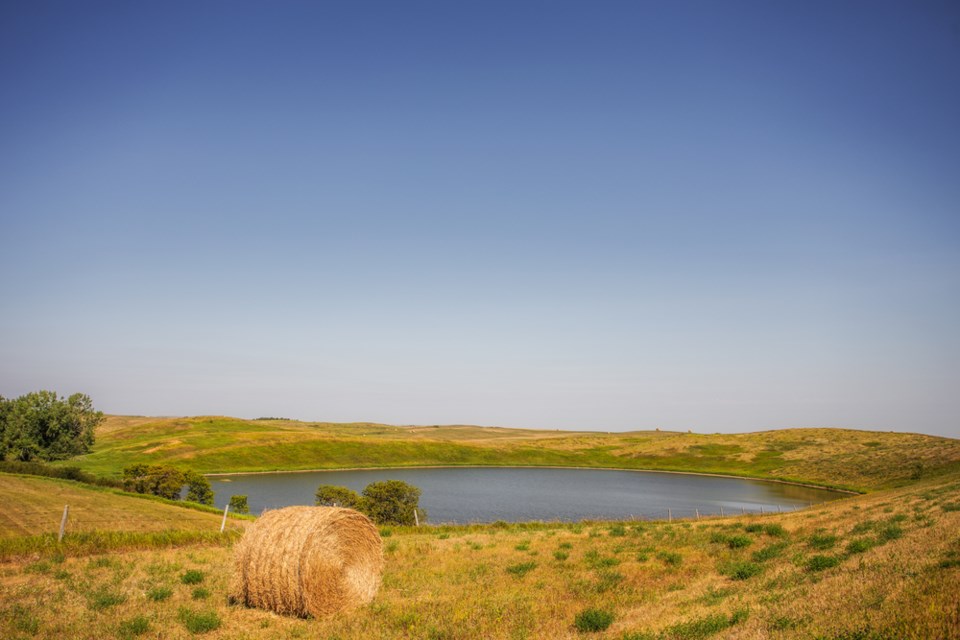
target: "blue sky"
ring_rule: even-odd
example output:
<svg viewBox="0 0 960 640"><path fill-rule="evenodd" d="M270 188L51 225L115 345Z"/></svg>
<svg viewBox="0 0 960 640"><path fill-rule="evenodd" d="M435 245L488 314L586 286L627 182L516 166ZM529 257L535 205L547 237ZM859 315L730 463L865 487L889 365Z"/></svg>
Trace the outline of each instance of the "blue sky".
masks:
<svg viewBox="0 0 960 640"><path fill-rule="evenodd" d="M952 2L631 2L619 3L7 2L0 6L0 274L0 394L11 397L37 388L87 392L104 411L154 415L219 414L404 424L473 423L523 427L616 430L660 427L710 432L801 426L834 426L960 435L960 12Z"/></svg>

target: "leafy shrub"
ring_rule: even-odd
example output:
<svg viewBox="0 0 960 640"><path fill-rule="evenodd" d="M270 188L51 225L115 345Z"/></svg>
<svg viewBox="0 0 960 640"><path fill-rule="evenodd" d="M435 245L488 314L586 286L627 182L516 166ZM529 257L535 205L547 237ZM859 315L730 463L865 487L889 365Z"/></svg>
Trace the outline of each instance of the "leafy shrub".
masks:
<svg viewBox="0 0 960 640"><path fill-rule="evenodd" d="M178 615L179 619L190 632L196 634L204 633L215 630L220 627L221 621L216 611L197 612L186 608L181 608Z"/></svg>
<svg viewBox="0 0 960 640"><path fill-rule="evenodd" d="M358 493L346 487L325 484L318 487L315 493L315 505L320 506L351 508L356 508L361 498Z"/></svg>
<svg viewBox="0 0 960 640"><path fill-rule="evenodd" d="M682 555L678 553L662 551L662 552L657 553L657 558L664 562L666 564L672 566L679 566L682 562Z"/></svg>
<svg viewBox="0 0 960 640"><path fill-rule="evenodd" d="M840 565L841 560L838 556L814 555L807 560L806 567L809 571L820 571Z"/></svg>
<svg viewBox="0 0 960 640"><path fill-rule="evenodd" d="M198 587L192 590L191 598L195 600L200 600L208 598L210 595L210 591L207 589L202 587Z"/></svg>
<svg viewBox="0 0 960 640"><path fill-rule="evenodd" d="M615 618L614 613L608 610L589 608L583 610L575 616L574 625L577 630L582 633L593 632L597 632L605 630L612 624Z"/></svg>
<svg viewBox="0 0 960 640"><path fill-rule="evenodd" d="M568 553L563 551L558 550L553 552L553 556L556 560L560 561L564 561L568 559L569 555Z"/></svg>
<svg viewBox="0 0 960 640"><path fill-rule="evenodd" d="M617 524L610 528L608 532L610 536L615 537L619 537L626 536L626 531L625 527L621 524Z"/></svg>
<svg viewBox="0 0 960 640"><path fill-rule="evenodd" d="M182 583L190 585L197 584L201 583L204 579L204 575L201 571L195 570L188 570L182 574L180 579Z"/></svg>
<svg viewBox="0 0 960 640"><path fill-rule="evenodd" d="M52 391L36 391L8 400L0 396L0 459L9 458L26 462L37 459L46 460L61 460L89 452L94 442L94 431L104 418L103 413L95 410L88 395L77 393L65 398Z"/></svg>
<svg viewBox="0 0 960 640"><path fill-rule="evenodd" d="M249 512L248 495L234 495L230 497L229 506L230 511L237 513L248 514Z"/></svg>
<svg viewBox="0 0 960 640"><path fill-rule="evenodd" d="M768 524L764 526L764 533L770 536L775 537L785 537L787 533L783 526L779 524Z"/></svg>
<svg viewBox="0 0 960 640"><path fill-rule="evenodd" d="M506 567L507 572L518 577L522 577L537 567L537 563L532 561L528 562L520 563Z"/></svg>
<svg viewBox="0 0 960 640"><path fill-rule="evenodd" d="M759 523L753 523L745 526L744 530L749 533L759 533L763 531L763 525Z"/></svg>
<svg viewBox="0 0 960 640"><path fill-rule="evenodd" d="M83 471L79 467L71 466L61 467L48 465L39 461L28 461L0 460L0 472L56 478L75 481L93 485L117 488L123 488L123 484L120 480L93 475Z"/></svg>

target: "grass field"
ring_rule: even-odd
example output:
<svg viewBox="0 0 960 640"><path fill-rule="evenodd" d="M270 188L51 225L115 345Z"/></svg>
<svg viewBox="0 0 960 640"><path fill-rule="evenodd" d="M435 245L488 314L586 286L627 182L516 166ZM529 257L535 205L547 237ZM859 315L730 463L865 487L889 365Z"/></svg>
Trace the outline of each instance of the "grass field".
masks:
<svg viewBox="0 0 960 640"><path fill-rule="evenodd" d="M104 549L177 544L209 539L216 541L223 517L215 510L196 505L187 505L148 496L137 496L106 488L94 487L70 481L0 473L0 558L16 555L70 551L87 552ZM232 514L228 519L226 529L231 533L241 532L251 518ZM65 545L57 545L56 539L65 505L70 506Z"/></svg>
<svg viewBox="0 0 960 640"><path fill-rule="evenodd" d="M960 474L955 473L788 514L674 523L606 523L497 525L383 530L387 564L383 586L373 602L350 615L321 620L299 620L227 604L226 591L230 573L231 548L206 544L122 551L99 555L43 554L0 562L0 637L7 638L304 638L340 639L609 638L620 640L823 638L834 640L912 640L960 637ZM142 501L152 509L168 506Z"/></svg>
<svg viewBox="0 0 960 640"><path fill-rule="evenodd" d="M118 476L123 467L136 462L169 463L206 473L387 466L488 465L575 466L705 472L800 481L824 486L865 490L896 486L918 479L960 470L960 440L915 434L827 429L792 429L742 434L699 434L652 431L621 433L542 431L458 426L400 427L365 423L347 424L310 423L282 420L244 420L224 417L156 418L111 416L99 431L93 453L66 462L97 474Z"/></svg>

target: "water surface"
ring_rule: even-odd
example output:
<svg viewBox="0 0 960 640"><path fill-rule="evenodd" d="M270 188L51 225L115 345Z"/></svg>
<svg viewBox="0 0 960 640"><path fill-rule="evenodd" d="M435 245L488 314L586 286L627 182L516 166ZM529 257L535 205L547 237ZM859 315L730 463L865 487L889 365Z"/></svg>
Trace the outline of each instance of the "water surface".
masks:
<svg viewBox="0 0 960 640"><path fill-rule="evenodd" d="M842 497L842 493L785 484L746 479L650 472L588 469L506 468L418 468L264 474L242 474L210 477L216 496L215 503L222 508L232 495L247 494L251 513L285 506L313 504L316 488L322 484L345 486L359 492L370 482L394 479L405 481L422 489L420 505L428 511L430 523L461 523L502 521L577 521L585 519L652 519L672 517L691 517L698 511L701 515L787 511Z"/></svg>

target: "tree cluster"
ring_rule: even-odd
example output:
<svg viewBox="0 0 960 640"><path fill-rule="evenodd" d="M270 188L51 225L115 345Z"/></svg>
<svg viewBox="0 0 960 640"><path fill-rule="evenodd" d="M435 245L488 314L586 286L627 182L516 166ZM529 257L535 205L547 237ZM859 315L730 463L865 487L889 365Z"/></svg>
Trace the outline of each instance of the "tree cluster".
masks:
<svg viewBox="0 0 960 640"><path fill-rule="evenodd" d="M46 461L61 460L89 452L94 440L94 431L103 419L103 413L95 410L89 396L77 392L65 399L52 390L31 392L14 399L6 399L0 396L0 459L9 459L23 461L41 460Z"/></svg>
<svg viewBox="0 0 960 640"><path fill-rule="evenodd" d="M378 524L413 525L417 520L426 521L426 511L418 506L421 489L399 480L389 480L368 484L360 494L346 487L331 485L320 485L316 492L316 504L320 506L336 506L355 509L365 514Z"/></svg>
<svg viewBox="0 0 960 640"><path fill-rule="evenodd" d="M173 500L179 500L184 487L188 487L185 500L202 504L213 505L214 493L209 482L206 477L192 470L183 471L174 467L162 465L135 464L124 468L123 473L123 479L124 489L131 492L154 495Z"/></svg>

